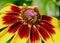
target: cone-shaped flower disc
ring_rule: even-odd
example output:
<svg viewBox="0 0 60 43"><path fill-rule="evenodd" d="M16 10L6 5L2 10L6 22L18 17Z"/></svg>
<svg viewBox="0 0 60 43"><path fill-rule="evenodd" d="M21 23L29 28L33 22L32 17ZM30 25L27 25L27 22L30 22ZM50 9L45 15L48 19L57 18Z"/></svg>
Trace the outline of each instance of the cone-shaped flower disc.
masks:
<svg viewBox="0 0 60 43"><path fill-rule="evenodd" d="M13 4L7 4L7 5L3 7L0 11L0 43L7 43L8 40L10 43L42 43L42 41L43 39L43 42L48 43L60 43L60 34L59 23L57 22L59 22L56 18L49 16L45 15L41 15L39 12L38 8L37 7L25 6L27 5L21 6L17 6Z"/></svg>

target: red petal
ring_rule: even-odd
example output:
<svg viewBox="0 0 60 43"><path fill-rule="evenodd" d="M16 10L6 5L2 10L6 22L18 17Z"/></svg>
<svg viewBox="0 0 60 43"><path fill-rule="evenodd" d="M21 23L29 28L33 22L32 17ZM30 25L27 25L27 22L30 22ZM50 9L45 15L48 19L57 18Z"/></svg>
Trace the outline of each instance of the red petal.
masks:
<svg viewBox="0 0 60 43"><path fill-rule="evenodd" d="M52 18L50 16L42 15L42 20L52 21L51 20Z"/></svg>
<svg viewBox="0 0 60 43"><path fill-rule="evenodd" d="M43 20L41 21L47 24L53 28L54 28L54 26L50 24L51 23L45 20Z"/></svg>
<svg viewBox="0 0 60 43"><path fill-rule="evenodd" d="M28 25L23 24L20 28L18 32L18 33L21 39L22 38L28 38L30 31L30 27L29 29Z"/></svg>
<svg viewBox="0 0 60 43"><path fill-rule="evenodd" d="M11 16L7 15L3 17L3 20L7 20L5 21L9 20L8 21L13 19L16 18L17 18L17 17L10 15Z"/></svg>
<svg viewBox="0 0 60 43"><path fill-rule="evenodd" d="M16 17L10 16L6 15L8 16L4 16L3 18L4 24L10 24L20 21L20 19Z"/></svg>
<svg viewBox="0 0 60 43"><path fill-rule="evenodd" d="M35 41L40 40L40 36L36 28L32 27L30 35L30 38L31 42L37 42Z"/></svg>
<svg viewBox="0 0 60 43"><path fill-rule="evenodd" d="M50 37L48 33L45 29L46 28L44 28L41 26L37 26L38 31L39 31L42 36L44 40L46 40Z"/></svg>
<svg viewBox="0 0 60 43"><path fill-rule="evenodd" d="M8 31L13 33L16 32L21 25L21 22L16 22L18 23L13 24Z"/></svg>
<svg viewBox="0 0 60 43"><path fill-rule="evenodd" d="M21 9L19 7L15 6L11 6L12 11L15 12L16 12L20 13Z"/></svg>
<svg viewBox="0 0 60 43"><path fill-rule="evenodd" d="M5 14L8 15L15 17L13 16L19 16L19 14L11 11L7 11L9 12Z"/></svg>
<svg viewBox="0 0 60 43"><path fill-rule="evenodd" d="M53 28L55 27L53 26L49 23L45 21L41 21L40 25L44 27L50 34L55 34L55 32Z"/></svg>

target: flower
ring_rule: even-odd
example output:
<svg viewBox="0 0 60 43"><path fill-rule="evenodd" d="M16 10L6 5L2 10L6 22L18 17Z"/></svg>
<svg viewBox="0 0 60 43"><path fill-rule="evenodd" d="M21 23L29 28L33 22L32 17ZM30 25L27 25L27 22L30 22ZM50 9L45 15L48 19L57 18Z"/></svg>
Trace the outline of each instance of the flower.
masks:
<svg viewBox="0 0 60 43"><path fill-rule="evenodd" d="M60 39L59 41L60 37L60 30L58 24L58 20L56 18L49 16L45 15L41 15L39 12L38 8L36 7L26 6L28 5L21 6L17 6L13 4L9 4L7 5L2 9L0 11L1 15L0 16L0 43L7 43L7 41L10 41L10 43L42 43L42 41L43 39L43 42L48 43L60 43Z"/></svg>

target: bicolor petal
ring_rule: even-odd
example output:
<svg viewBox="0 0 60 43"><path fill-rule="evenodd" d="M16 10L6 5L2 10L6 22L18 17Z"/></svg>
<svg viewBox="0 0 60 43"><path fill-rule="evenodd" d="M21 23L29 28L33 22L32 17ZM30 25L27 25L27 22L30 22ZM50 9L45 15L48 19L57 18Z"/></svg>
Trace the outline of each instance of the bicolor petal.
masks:
<svg viewBox="0 0 60 43"><path fill-rule="evenodd" d="M31 28L30 37L30 43L42 43L41 40L41 36L38 31L35 25L34 24Z"/></svg>
<svg viewBox="0 0 60 43"><path fill-rule="evenodd" d="M46 29L42 26L38 25L37 28L40 33L41 36L43 41L46 43L54 43L50 35Z"/></svg>
<svg viewBox="0 0 60 43"><path fill-rule="evenodd" d="M12 40L11 43L20 43L21 42L22 43L26 43L29 38L30 32L30 25L22 24L20 28Z"/></svg>
<svg viewBox="0 0 60 43"><path fill-rule="evenodd" d="M60 29L59 29L59 22L58 19L55 18L53 17L50 17L50 20L47 20L48 18L47 16L46 19L44 19L45 20L45 23L49 23L50 24L50 26L45 25L45 28L48 29L50 28L50 30L48 30L48 32L51 31L53 34L50 34L54 42L54 43L60 43L59 39L60 39L60 36L59 33L60 33ZM53 25L51 26L51 25ZM44 17L43 17L44 18ZM42 23L43 24L43 23ZM46 26L47 26L47 27ZM53 27L52 26L53 26ZM52 27L52 28L51 27Z"/></svg>
<svg viewBox="0 0 60 43"><path fill-rule="evenodd" d="M55 27L53 28L55 32L54 36L53 34L52 37L55 43L60 43L60 39L59 41L60 37L59 33L60 35L59 23L58 19L57 19L53 17L52 18L51 22L50 20L51 24Z"/></svg>

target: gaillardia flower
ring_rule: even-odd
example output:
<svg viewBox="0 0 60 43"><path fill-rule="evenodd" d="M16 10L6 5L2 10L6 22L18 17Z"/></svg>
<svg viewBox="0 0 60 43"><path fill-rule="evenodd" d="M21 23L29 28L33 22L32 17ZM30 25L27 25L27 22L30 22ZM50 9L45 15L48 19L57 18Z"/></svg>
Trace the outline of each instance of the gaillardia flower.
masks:
<svg viewBox="0 0 60 43"><path fill-rule="evenodd" d="M18 6L11 4L9 4L7 5L0 10L0 43L7 43L9 41L11 43L43 43L41 42L48 43L60 43L60 30L58 24L59 21L55 18L50 16L45 15L41 15L39 12L38 8L37 7L25 6L27 5L22 6Z"/></svg>

